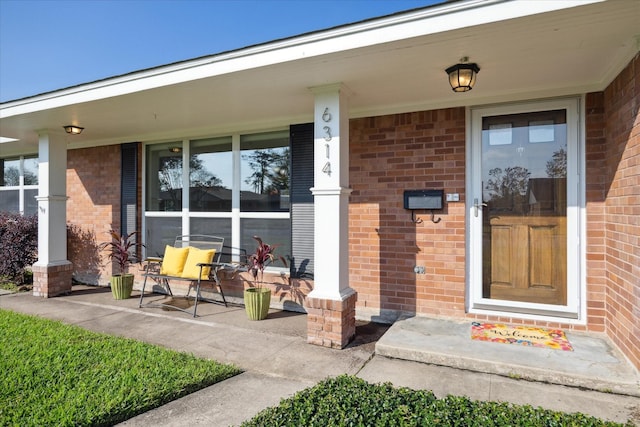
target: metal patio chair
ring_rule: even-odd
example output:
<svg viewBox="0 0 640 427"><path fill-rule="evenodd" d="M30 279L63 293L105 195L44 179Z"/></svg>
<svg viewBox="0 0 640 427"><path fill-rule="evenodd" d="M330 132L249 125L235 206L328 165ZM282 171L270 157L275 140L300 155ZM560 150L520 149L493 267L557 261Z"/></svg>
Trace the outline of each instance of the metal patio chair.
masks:
<svg viewBox="0 0 640 427"><path fill-rule="evenodd" d="M146 265L142 290L138 307L163 307L182 311L197 317L197 309L199 301L222 303L227 307L227 302L225 298L221 282L217 272L226 265L219 262L222 253L224 238L215 236L201 235L182 235L176 237L173 247L167 245L164 257L149 257L145 259ZM193 311L170 304L160 303L154 301L143 304L145 293L148 278L165 287L169 296L173 296L170 284L170 280L179 281L190 281L189 289L184 298L188 300L192 289L195 285L195 298ZM201 294L201 282L213 282L223 300L221 301L203 298Z"/></svg>

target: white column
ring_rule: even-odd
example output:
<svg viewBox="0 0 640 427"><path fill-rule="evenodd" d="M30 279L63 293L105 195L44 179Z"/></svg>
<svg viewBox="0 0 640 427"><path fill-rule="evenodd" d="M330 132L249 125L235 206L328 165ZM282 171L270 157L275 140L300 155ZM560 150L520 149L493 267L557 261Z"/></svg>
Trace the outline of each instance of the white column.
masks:
<svg viewBox="0 0 640 427"><path fill-rule="evenodd" d="M334 84L311 89L315 96L314 133L314 186L311 190L314 196L314 213L315 217L314 236L314 260L315 264L314 279L314 289L308 297L312 298L334 300L343 300L355 292L349 286L348 211L349 195L352 191L349 187L349 127L346 88L341 84Z"/></svg>
<svg viewBox="0 0 640 427"><path fill-rule="evenodd" d="M39 135L38 185L39 193L37 197L38 205L38 261L33 265L44 267L68 264L67 255L66 206L67 197L66 192L67 149L64 135L48 131L41 131Z"/></svg>

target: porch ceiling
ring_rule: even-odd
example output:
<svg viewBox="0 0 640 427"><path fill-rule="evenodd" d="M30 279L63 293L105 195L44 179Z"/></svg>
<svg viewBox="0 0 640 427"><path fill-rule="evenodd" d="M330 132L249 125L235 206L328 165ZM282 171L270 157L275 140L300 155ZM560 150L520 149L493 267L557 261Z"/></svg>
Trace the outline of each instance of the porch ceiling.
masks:
<svg viewBox="0 0 640 427"><path fill-rule="evenodd" d="M273 61L269 64L250 64L242 69L195 77L189 81L169 83L121 94L106 91L104 96L56 106L56 92L0 105L0 136L20 140L0 144L0 156L37 152L37 130L48 129L63 132L62 125L73 123L87 128L81 135L66 136L70 149L119 142L163 140L253 129L263 129L312 120L314 101L310 87L341 82L350 90L349 107L351 117L483 104L513 100L556 96L602 90L639 50L640 1L619 0L571 7L561 10L431 33L373 45L365 43L358 47L304 57L304 53L292 60ZM456 94L449 88L444 69L457 62L464 55L481 67L476 86L472 92ZM77 94L98 88L106 89L143 81L145 72L136 73L61 91L73 90ZM480 14L489 12L475 1L474 13ZM161 75L161 68L154 70L155 75Z"/></svg>

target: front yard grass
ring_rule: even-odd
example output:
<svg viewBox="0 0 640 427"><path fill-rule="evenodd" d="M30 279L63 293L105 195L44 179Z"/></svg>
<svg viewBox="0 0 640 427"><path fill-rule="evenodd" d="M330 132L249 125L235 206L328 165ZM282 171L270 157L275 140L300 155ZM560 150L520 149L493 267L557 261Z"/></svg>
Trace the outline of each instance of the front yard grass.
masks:
<svg viewBox="0 0 640 427"><path fill-rule="evenodd" d="M169 350L133 340L96 333L57 322L0 309L0 425L39 426L105 426L117 423L240 373L238 368L210 360L200 359L192 355Z"/></svg>

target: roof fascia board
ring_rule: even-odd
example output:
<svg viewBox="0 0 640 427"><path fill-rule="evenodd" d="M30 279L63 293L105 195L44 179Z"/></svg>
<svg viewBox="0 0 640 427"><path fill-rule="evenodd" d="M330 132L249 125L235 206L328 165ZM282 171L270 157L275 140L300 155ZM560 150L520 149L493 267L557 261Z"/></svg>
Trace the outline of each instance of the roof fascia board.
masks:
<svg viewBox="0 0 640 427"><path fill-rule="evenodd" d="M106 79L20 100L0 104L0 118L8 117L109 98L152 89L271 65L314 57L453 30L600 2L606 0L561 0L549 1L527 0L469 0L363 22L237 50Z"/></svg>

